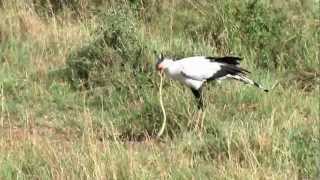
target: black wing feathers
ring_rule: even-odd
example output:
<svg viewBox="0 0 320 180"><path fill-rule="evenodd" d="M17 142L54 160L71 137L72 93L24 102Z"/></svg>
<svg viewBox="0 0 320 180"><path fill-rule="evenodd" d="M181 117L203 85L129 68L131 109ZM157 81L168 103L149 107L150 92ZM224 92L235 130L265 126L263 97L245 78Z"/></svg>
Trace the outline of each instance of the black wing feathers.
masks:
<svg viewBox="0 0 320 180"><path fill-rule="evenodd" d="M224 56L226 57L206 57L206 59L208 59L212 61L223 63L233 65L238 65L240 64L239 60L240 61L243 59L239 57L228 56Z"/></svg>
<svg viewBox="0 0 320 180"><path fill-rule="evenodd" d="M238 66L243 58L231 56L226 56L224 57L206 57L206 59L208 59L212 62L217 62L221 63L221 69L212 76L209 80L212 80L217 79L221 77L223 77L229 74L232 75L243 74L250 73L249 71Z"/></svg>
<svg viewBox="0 0 320 180"><path fill-rule="evenodd" d="M233 75L240 74L244 74L249 73L251 72L243 68L233 65L222 65L221 67L221 71L222 70L229 72L227 73Z"/></svg>
<svg viewBox="0 0 320 180"><path fill-rule="evenodd" d="M250 73L249 71L240 67L234 65L224 64L226 65L221 65L221 69L217 72L211 77L207 80L214 80L225 76L230 74L231 75L243 74L245 75L246 73Z"/></svg>

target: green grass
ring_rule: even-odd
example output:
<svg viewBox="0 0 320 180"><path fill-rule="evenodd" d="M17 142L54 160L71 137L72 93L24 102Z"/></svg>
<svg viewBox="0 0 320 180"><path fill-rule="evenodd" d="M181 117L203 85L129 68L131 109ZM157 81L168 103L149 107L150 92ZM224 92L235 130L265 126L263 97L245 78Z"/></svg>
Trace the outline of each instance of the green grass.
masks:
<svg viewBox="0 0 320 180"><path fill-rule="evenodd" d="M281 179L317 179L320 175L320 117L319 85L320 81L319 66L319 1L289 1L283 2L269 1L209 1L193 2L177 0L169 1L124 1L119 2L87 1L46 1L5 1L0 1L0 175L1 179ZM251 71L250 76L267 87L277 86L268 93L233 81L207 84L205 89L206 109L203 113L198 112L190 90L165 78L163 97L168 123L162 140L154 139L162 123L162 115L158 94L160 80L154 68L155 63L154 50L176 58L192 55L235 55L243 57L243 66ZM196 126L203 119L203 127Z"/></svg>

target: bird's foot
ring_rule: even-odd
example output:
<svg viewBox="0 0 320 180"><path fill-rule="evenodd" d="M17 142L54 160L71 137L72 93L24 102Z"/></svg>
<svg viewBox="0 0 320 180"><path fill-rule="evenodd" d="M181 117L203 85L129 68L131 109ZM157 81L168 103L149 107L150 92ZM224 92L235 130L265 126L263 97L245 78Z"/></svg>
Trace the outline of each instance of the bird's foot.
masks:
<svg viewBox="0 0 320 180"><path fill-rule="evenodd" d="M203 110L199 111L198 111L196 120L194 128L196 131L197 132L198 132L199 137L202 137L203 132L204 128L204 124L203 126L205 115L205 111L201 111Z"/></svg>

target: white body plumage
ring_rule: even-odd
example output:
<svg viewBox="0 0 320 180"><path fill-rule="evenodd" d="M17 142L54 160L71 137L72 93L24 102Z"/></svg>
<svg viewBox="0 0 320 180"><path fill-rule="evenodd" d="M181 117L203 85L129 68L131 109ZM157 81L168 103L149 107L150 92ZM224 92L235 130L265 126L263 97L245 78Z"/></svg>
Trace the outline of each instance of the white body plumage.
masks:
<svg viewBox="0 0 320 180"><path fill-rule="evenodd" d="M174 61L170 59L166 59L163 61L163 65L164 71L168 77L172 78L173 80L177 80L183 84L191 88L198 90L202 86L205 81L211 77L221 69L221 64L217 62L210 62L210 60L205 58L204 56L196 56L194 57L190 57L186 58L176 61Z"/></svg>

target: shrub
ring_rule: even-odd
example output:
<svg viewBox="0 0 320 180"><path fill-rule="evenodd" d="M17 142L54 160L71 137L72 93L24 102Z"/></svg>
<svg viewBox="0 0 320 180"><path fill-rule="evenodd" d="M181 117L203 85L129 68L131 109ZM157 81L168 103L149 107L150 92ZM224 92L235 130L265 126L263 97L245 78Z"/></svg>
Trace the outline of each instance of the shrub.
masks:
<svg viewBox="0 0 320 180"><path fill-rule="evenodd" d="M110 9L107 13L100 15L100 19L99 24L101 24L93 34L94 40L78 50L72 52L68 58L67 62L70 72L70 79L74 87L78 88L81 87L91 88L99 86L104 86L104 81L110 81L113 74L119 71L124 71L126 66L132 67L133 71L139 69L139 64L141 64L141 58L145 47L144 42L140 36L139 38L139 33L136 26L137 26L136 19L123 9Z"/></svg>

